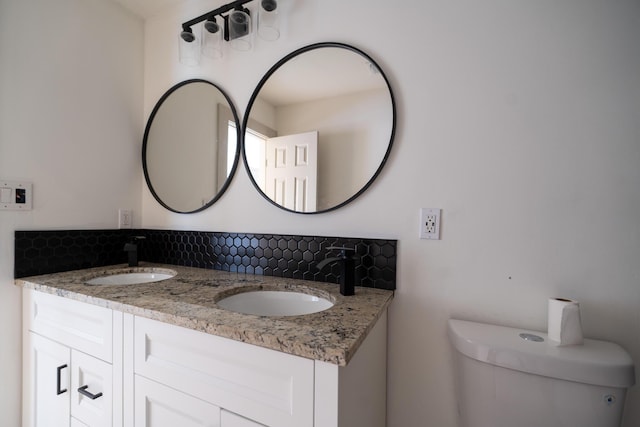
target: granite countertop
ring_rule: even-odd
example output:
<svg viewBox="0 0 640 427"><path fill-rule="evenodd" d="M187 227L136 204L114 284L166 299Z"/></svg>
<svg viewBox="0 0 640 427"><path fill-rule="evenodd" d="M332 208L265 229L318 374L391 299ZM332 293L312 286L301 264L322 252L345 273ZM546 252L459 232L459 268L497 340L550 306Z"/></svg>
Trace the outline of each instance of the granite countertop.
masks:
<svg viewBox="0 0 640 427"><path fill-rule="evenodd" d="M132 268L122 265L95 268L15 279L16 285L179 326L291 354L344 366L348 363L393 298L393 291L356 287L356 295L345 297L340 294L338 285L311 281L236 273L181 266L141 263L139 268ZM305 315L265 317L238 313L218 308L216 302L225 297L248 290L278 290L298 291L324 297L333 302L334 306L324 311ZM85 281L107 274L144 271L151 272L165 272L172 269L177 276L158 282L129 285L87 285Z"/></svg>

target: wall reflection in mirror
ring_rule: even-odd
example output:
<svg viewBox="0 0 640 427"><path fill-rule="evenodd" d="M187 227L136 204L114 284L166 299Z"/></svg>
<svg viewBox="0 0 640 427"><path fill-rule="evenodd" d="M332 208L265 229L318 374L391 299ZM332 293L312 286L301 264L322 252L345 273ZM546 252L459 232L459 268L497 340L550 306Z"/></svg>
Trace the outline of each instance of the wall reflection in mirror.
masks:
<svg viewBox="0 0 640 427"><path fill-rule="evenodd" d="M182 213L191 213L200 211L212 205L222 194L228 186L236 167L239 156L239 123L235 109L226 94L214 84L200 79L195 79L179 83L167 91L156 105L148 121L143 142L143 165L146 181L152 194L161 205L172 211Z"/></svg>
<svg viewBox="0 0 640 427"><path fill-rule="evenodd" d="M366 53L347 45L336 43L319 43L301 49L289 54L268 71L257 87L250 101L243 125L245 163L255 186L269 201L286 210L302 213L314 213L330 211L348 203L365 191L382 169L391 149L395 128L395 103L387 78L378 65Z"/></svg>

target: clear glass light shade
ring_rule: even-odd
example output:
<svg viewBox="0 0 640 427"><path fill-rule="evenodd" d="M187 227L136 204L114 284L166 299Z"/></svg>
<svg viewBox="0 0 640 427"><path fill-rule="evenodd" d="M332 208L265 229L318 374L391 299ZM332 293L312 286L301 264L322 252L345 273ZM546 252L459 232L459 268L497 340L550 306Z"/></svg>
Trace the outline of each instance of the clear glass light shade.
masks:
<svg viewBox="0 0 640 427"><path fill-rule="evenodd" d="M200 62L200 38L195 38L190 42L185 41L181 35L179 35L179 59L180 63L189 66L197 66Z"/></svg>
<svg viewBox="0 0 640 427"><path fill-rule="evenodd" d="M213 33L209 31L203 26L202 29L202 43L201 50L203 55L210 58L215 59L222 58L223 54L222 31L221 29Z"/></svg>
<svg viewBox="0 0 640 427"><path fill-rule="evenodd" d="M228 21L229 29L229 38L231 47L240 51L247 51L251 50L252 46L251 18L249 14L244 11L235 10L228 16L229 22Z"/></svg>
<svg viewBox="0 0 640 427"><path fill-rule="evenodd" d="M268 10L260 6L258 14L258 34L260 38L269 41L276 41L280 36L280 22L278 8L276 7L271 10Z"/></svg>

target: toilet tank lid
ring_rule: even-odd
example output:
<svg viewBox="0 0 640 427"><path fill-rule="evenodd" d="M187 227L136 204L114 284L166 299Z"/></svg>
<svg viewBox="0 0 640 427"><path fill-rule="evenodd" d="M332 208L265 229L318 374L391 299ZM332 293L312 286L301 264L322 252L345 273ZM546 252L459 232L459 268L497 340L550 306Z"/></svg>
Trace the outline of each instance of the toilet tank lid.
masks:
<svg viewBox="0 0 640 427"><path fill-rule="evenodd" d="M448 334L451 342L455 349L466 356L493 365L548 377L596 385L614 387L629 387L635 383L635 375L633 362L629 354L620 346L614 343L597 340L585 339L583 345L557 346L550 342L546 333L460 320L450 319L448 323ZM526 340L520 337L521 333L537 335L545 340L541 342Z"/></svg>

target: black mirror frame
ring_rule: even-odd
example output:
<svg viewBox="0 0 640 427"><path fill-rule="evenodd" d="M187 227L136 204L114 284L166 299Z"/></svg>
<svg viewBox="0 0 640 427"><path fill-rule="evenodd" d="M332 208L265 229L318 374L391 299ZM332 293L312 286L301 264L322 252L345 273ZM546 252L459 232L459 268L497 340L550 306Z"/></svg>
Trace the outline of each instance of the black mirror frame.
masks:
<svg viewBox="0 0 640 427"><path fill-rule="evenodd" d="M241 134L242 146L242 155L244 164L252 184L259 193L272 204L283 210L294 213L311 215L325 213L341 208L354 200L364 193L372 184L381 172L389 157L394 142L396 126L397 115L395 98L389 81L383 70L373 58L361 50L351 45L338 42L319 42L298 49L288 54L271 67L262 78L256 87L250 99L244 115ZM305 212L297 211L283 207L270 198L262 191L252 175L250 171L245 149L245 136L249 120L251 109L260 91L271 76L283 65L291 59L306 52L325 47L334 47L346 49L354 52L362 56L375 65L386 84L390 95L392 110L392 125L389 144L382 160L376 171L363 187L352 196L343 202L335 206L322 210L310 212Z"/></svg>
<svg viewBox="0 0 640 427"><path fill-rule="evenodd" d="M142 152L142 161L145 180L152 195L159 204L168 210L176 213L187 214L200 212L210 207L222 196L229 186L238 166L242 143L241 142L241 133L240 122L234 104L224 90L214 83L203 79L190 79L178 83L173 86L164 93L154 107L150 115L146 125L143 139ZM179 211L167 205L157 194L152 184L149 176L146 158L146 152L149 134L153 120L159 109L166 99L175 91L181 87L191 83L205 83L213 86L224 96L233 115L234 120L236 124L236 130L237 138L236 151L232 168L225 182L217 193L208 203L197 209L192 211Z"/></svg>

